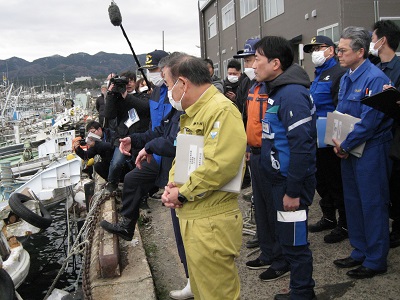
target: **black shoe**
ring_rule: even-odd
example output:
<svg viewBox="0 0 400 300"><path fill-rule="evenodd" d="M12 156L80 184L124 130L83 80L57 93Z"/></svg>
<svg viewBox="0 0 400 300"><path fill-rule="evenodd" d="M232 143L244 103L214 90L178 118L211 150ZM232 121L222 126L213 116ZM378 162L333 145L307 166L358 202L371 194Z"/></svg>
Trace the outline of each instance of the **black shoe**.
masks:
<svg viewBox="0 0 400 300"><path fill-rule="evenodd" d="M291 298L291 292L289 292L285 294L276 294L274 298L274 300L290 300ZM311 299L313 300L317 300L317 298L314 291L313 290L313 294Z"/></svg>
<svg viewBox="0 0 400 300"><path fill-rule="evenodd" d="M259 247L259 243L257 235L255 235L254 238L246 242L246 247L250 249L251 248Z"/></svg>
<svg viewBox="0 0 400 300"><path fill-rule="evenodd" d="M325 230L334 229L337 225L337 224L336 220L331 220L324 217L322 217L321 220L314 224L308 226L308 230L311 232L320 232Z"/></svg>
<svg viewBox="0 0 400 300"><path fill-rule="evenodd" d="M264 269L269 268L270 264L271 264L270 262L266 262L258 258L257 259L250 261L246 262L246 266L250 269L256 270L259 269Z"/></svg>
<svg viewBox="0 0 400 300"><path fill-rule="evenodd" d="M271 268L269 268L265 271L259 275L259 277L262 281L266 281L267 282L276 280L282 277L286 276L290 274L290 270L289 267L286 267L286 268L279 270L275 270Z"/></svg>
<svg viewBox="0 0 400 300"><path fill-rule="evenodd" d="M348 238L348 230L342 227L338 226L336 228L332 230L329 234L324 236L324 241L327 243L337 243L342 241Z"/></svg>
<svg viewBox="0 0 400 300"><path fill-rule="evenodd" d="M118 188L118 184L112 182L108 182L105 188L105 193L109 195L113 193Z"/></svg>
<svg viewBox="0 0 400 300"><path fill-rule="evenodd" d="M400 246L400 231L394 231L392 228L392 232L390 234L390 248L395 248Z"/></svg>
<svg viewBox="0 0 400 300"><path fill-rule="evenodd" d="M140 202L139 208L143 210L145 210L149 212L151 212L151 209L148 204L148 198L146 195L144 198L143 196Z"/></svg>
<svg viewBox="0 0 400 300"><path fill-rule="evenodd" d="M337 267L342 268L349 268L361 265L362 263L362 261L358 261L353 259L354 258L348 257L347 258L334 260L334 262L333 262Z"/></svg>
<svg viewBox="0 0 400 300"><path fill-rule="evenodd" d="M134 231L134 225L132 221L126 218L123 218L122 222L121 222L114 224L107 222L109 221L103 220L99 223L101 227L108 232L115 234L119 236L125 240L130 241L133 239Z"/></svg>
<svg viewBox="0 0 400 300"><path fill-rule="evenodd" d="M373 277L376 275L378 275L386 273L388 271L386 270L387 269L378 271L362 266L361 266L357 268L349 271L345 274L353 278L358 279L372 278Z"/></svg>

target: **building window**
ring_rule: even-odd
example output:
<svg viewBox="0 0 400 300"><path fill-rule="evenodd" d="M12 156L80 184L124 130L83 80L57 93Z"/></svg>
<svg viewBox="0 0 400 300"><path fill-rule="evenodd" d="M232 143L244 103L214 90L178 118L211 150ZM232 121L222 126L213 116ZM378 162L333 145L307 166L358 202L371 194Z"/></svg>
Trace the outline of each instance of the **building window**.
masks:
<svg viewBox="0 0 400 300"><path fill-rule="evenodd" d="M218 79L220 75L219 72L220 74L219 69L219 63L214 63L213 67L214 65L214 75L218 77Z"/></svg>
<svg viewBox="0 0 400 300"><path fill-rule="evenodd" d="M207 23L208 33L208 39L210 39L215 36L217 35L217 30L216 15L215 15L209 19Z"/></svg>
<svg viewBox="0 0 400 300"><path fill-rule="evenodd" d="M329 37L335 44L338 44L340 37L340 35L338 23L331 25L317 30L317 35L321 35Z"/></svg>
<svg viewBox="0 0 400 300"><path fill-rule="evenodd" d="M240 17L242 18L249 14L257 9L257 0L240 0Z"/></svg>
<svg viewBox="0 0 400 300"><path fill-rule="evenodd" d="M284 13L284 0L264 0L264 21L267 21L279 15Z"/></svg>
<svg viewBox="0 0 400 300"><path fill-rule="evenodd" d="M394 23L400 27L400 17L381 17L380 20L390 20L394 22ZM396 53L399 57L400 55L400 45L399 45L396 51Z"/></svg>
<svg viewBox="0 0 400 300"><path fill-rule="evenodd" d="M230 26L235 23L234 5L234 1L230 1L227 5L223 7L221 11L222 17L222 29L224 30Z"/></svg>

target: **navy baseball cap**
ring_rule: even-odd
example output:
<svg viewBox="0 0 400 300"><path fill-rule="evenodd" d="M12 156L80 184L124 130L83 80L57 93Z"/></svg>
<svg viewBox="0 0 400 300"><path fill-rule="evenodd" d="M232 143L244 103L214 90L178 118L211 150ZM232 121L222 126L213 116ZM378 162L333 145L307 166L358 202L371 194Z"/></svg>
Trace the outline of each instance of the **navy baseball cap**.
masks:
<svg viewBox="0 0 400 300"><path fill-rule="evenodd" d="M330 38L325 36L319 35L318 36L314 36L309 44L305 44L303 48L303 51L306 53L310 53L313 46L322 45L332 46L335 48L336 46Z"/></svg>
<svg viewBox="0 0 400 300"><path fill-rule="evenodd" d="M146 59L145 64L139 69L153 69L157 68L159 63L161 59L169 55L168 53L162 50L154 50L156 51L151 52L146 55Z"/></svg>
<svg viewBox="0 0 400 300"><path fill-rule="evenodd" d="M234 55L233 58L243 58L248 56L255 55L256 51L256 50L254 47L254 45L261 39L257 38L252 38L250 39L249 39L245 42L244 49L237 52L237 55Z"/></svg>

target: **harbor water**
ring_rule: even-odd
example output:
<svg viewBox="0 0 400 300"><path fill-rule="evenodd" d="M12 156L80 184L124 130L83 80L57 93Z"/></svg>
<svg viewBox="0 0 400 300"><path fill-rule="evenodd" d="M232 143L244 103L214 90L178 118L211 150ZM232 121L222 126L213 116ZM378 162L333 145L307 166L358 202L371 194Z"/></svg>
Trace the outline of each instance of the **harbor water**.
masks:
<svg viewBox="0 0 400 300"><path fill-rule="evenodd" d="M67 218L65 206L65 201L52 208L48 209L54 219L50 227L40 233L30 236L27 240L23 242L23 245L30 255L30 269L29 274L25 281L17 290L23 300L39 300L44 298L56 277L66 258L68 250ZM55 287L70 292L74 292L76 287L81 284L80 267L82 263L82 256L73 256L69 261L63 273L59 278ZM75 234L79 231L73 224L70 228ZM74 241L70 237L70 246Z"/></svg>

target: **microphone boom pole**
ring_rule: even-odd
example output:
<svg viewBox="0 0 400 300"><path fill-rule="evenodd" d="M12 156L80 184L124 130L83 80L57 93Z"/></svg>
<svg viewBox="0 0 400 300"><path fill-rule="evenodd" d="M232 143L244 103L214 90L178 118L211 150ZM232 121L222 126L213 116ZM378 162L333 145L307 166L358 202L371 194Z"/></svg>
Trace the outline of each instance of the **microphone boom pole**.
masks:
<svg viewBox="0 0 400 300"><path fill-rule="evenodd" d="M145 74L143 69L142 69L139 61L132 46L128 37L122 25L122 17L119 9L117 5L116 5L114 1L112 1L111 4L108 9L110 19L111 23L115 26L119 26L120 27L125 38L130 48L136 63L146 83L149 88L149 90L151 86Z"/></svg>

